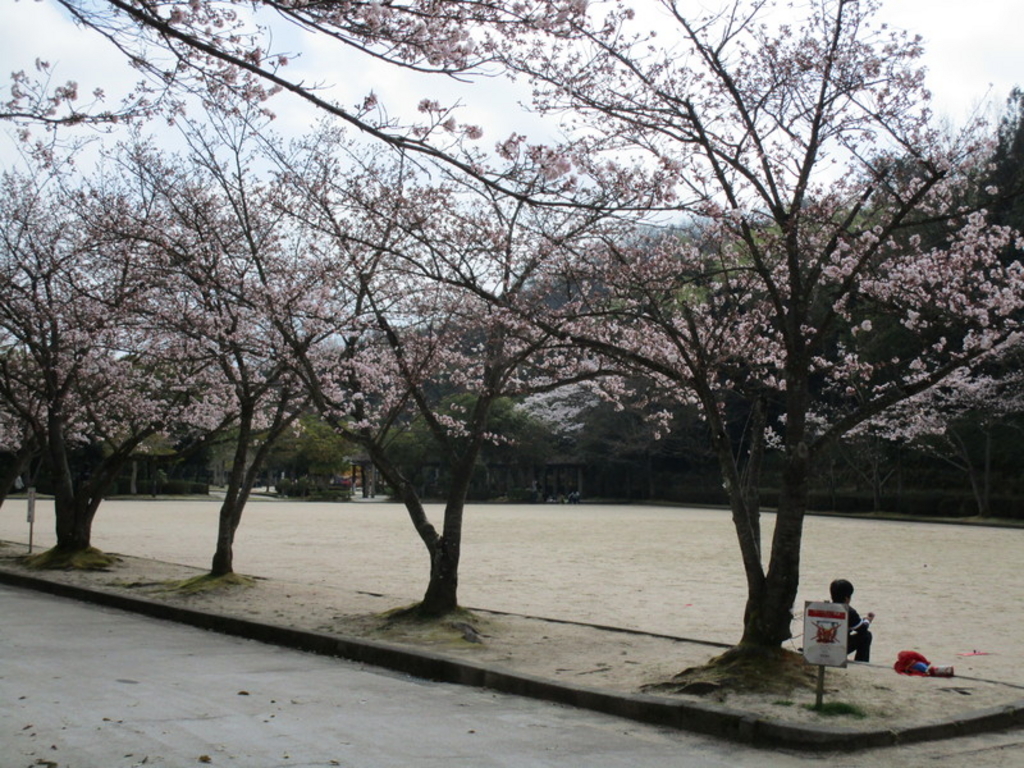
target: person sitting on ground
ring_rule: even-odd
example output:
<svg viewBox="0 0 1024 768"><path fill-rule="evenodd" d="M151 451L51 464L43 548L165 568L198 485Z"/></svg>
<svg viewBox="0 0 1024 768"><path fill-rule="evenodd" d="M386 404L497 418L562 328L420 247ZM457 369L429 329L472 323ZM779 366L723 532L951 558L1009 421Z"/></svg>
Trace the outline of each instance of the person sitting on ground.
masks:
<svg viewBox="0 0 1024 768"><path fill-rule="evenodd" d="M854 591L852 583L844 579L835 579L830 586L830 591L832 602L846 604L848 614L848 633L847 652L855 654L854 661L868 662L870 658L870 650L873 637L870 631L870 625L876 615L872 612L868 612L863 618L849 603Z"/></svg>
<svg viewBox="0 0 1024 768"><path fill-rule="evenodd" d="M954 667L946 665L934 665L928 659L918 652L910 650L904 650L899 653L894 668L899 674L915 676L951 677L955 674Z"/></svg>

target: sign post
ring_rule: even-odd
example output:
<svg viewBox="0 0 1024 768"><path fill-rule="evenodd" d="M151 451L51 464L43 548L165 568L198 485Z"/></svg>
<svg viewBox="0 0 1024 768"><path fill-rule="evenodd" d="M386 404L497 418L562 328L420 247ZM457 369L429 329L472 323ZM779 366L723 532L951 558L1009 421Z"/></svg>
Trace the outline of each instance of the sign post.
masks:
<svg viewBox="0 0 1024 768"><path fill-rule="evenodd" d="M35 512L36 491L34 487L29 487L26 492L27 504L27 521L29 524L29 546L28 553L31 554L33 549L33 540Z"/></svg>
<svg viewBox="0 0 1024 768"><path fill-rule="evenodd" d="M804 618L804 635L803 654L806 661L819 667L818 682L815 708L820 709L822 705L824 686L824 674L826 666L845 667L847 663L848 619L847 606L841 603L821 602L809 602L805 603Z"/></svg>

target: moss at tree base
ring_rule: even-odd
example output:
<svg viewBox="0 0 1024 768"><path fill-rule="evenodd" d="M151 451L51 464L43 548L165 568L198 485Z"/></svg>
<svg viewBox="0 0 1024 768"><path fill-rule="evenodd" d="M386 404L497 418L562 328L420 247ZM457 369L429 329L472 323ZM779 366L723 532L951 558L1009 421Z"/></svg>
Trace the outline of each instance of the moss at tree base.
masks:
<svg viewBox="0 0 1024 768"><path fill-rule="evenodd" d="M38 554L25 556L20 562L27 568L34 570L82 570L103 571L108 570L121 560L116 555L105 553L92 547L76 550L68 550L55 547Z"/></svg>
<svg viewBox="0 0 1024 768"><path fill-rule="evenodd" d="M429 646L463 646L467 644L485 644L487 621L464 608L459 608L439 616L422 610L422 603L411 605L392 609L383 613L366 617L365 625L381 638L397 642L411 641Z"/></svg>
<svg viewBox="0 0 1024 768"><path fill-rule="evenodd" d="M740 645L730 649L701 666L685 670L666 682L652 684L644 687L645 691L655 693L703 695L718 693L755 693L783 695L799 689L814 689L816 685L816 668L807 664L800 654L778 648L767 648Z"/></svg>
<svg viewBox="0 0 1024 768"><path fill-rule="evenodd" d="M187 595L201 594L238 587L246 588L255 585L255 578L238 574L234 572L215 576L209 573L180 581L166 582L159 591L166 593L173 593Z"/></svg>

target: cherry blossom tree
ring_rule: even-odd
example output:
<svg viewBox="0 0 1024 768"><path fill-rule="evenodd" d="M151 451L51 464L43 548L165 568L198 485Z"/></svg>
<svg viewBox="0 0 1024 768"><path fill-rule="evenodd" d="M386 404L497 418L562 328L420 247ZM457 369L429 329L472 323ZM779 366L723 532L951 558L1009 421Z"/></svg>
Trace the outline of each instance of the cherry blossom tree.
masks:
<svg viewBox="0 0 1024 768"><path fill-rule="evenodd" d="M430 577L422 608L425 614L442 615L456 607L458 560L461 553L461 508L446 507L444 532L440 534L430 521L416 488L392 459L390 442L409 422L417 395L431 417L431 424L445 437L447 427L431 412L425 393L461 340L452 333L448 313L431 305L422 288L393 269L395 255L416 241L405 233L410 226L399 217L406 215L390 192L403 190L401 178L371 164L352 171L338 155L336 137L311 147L300 172L289 172L285 177L295 200L288 208L306 230L310 254L331 266L330 275L318 288L319 318L335 330L322 344L294 351L313 401L326 421L342 436L363 448L405 506L430 558ZM473 465L474 445L462 452L463 464Z"/></svg>
<svg viewBox="0 0 1024 768"><path fill-rule="evenodd" d="M585 129L570 160L581 169L628 161L630 185L646 183L663 222L673 212L683 229L644 233L584 254L564 254L550 265L577 294L560 319L548 316L544 327L646 371L699 405L708 424L729 497L749 590L739 651L777 648L791 636L791 612L798 588L802 534L814 458L840 435L983 358L1015 329L1023 289L1020 263L1002 264L998 252L1020 241L1012 229L989 225L984 212L962 207L966 186L987 159L990 148L977 126L951 136L933 127L918 60L921 41L885 27L870 0L815 0L797 23L782 17L766 2L735 2L703 15L674 0L663 0L657 38L637 32L639 22L622 6L574 20L572 32L549 37L525 56L511 43L505 52L510 65L532 77L542 110L571 112ZM781 488L771 550L762 547L758 506L742 471L754 478L762 444L782 452ZM738 431L723 403L737 394L751 403L743 418L758 427L740 454L732 437Z"/></svg>
<svg viewBox="0 0 1024 768"><path fill-rule="evenodd" d="M218 578L233 572L233 543L247 501L270 451L307 407L308 399L301 381L295 376L290 347L278 329L288 327L288 341L301 351L316 341L318 331L301 332L291 320L305 312L320 275L311 272L302 252L305 244L294 239L276 201L277 194L256 166L262 123L212 116L209 129L189 123L186 133L190 151L183 157L163 154L144 144L123 152L122 164L138 196L125 198L129 205L141 198L145 203L117 213L107 226L130 243L144 243L152 258L151 268L165 291L151 322L164 333L181 341L180 348L187 359L204 362L208 384L205 388L206 409L214 414L206 429L217 431L230 422L227 438L234 444L228 481L220 511L217 542L210 575Z"/></svg>
<svg viewBox="0 0 1024 768"><path fill-rule="evenodd" d="M100 128L108 128L114 125L152 116L159 106L152 87L143 82L137 85L135 90L123 96L116 105L106 106L106 94L100 87L87 94L83 94L78 82L71 80L60 83L55 81L55 67L49 62L37 59L32 73L22 70L12 73L7 87L0 91L0 121L6 120L20 126L21 139L28 139L30 126L42 125L52 130L59 127L87 125Z"/></svg>
<svg viewBox="0 0 1024 768"><path fill-rule="evenodd" d="M899 440L963 473L968 479L979 516L986 517L991 514L991 489L994 434L1024 412L1024 375L1019 367L1023 350L1020 338L1014 338L993 352L982 367L958 369L937 386L903 402L862 427L861 431L885 436L888 440ZM972 436L980 436L980 446L975 445Z"/></svg>
<svg viewBox="0 0 1024 768"><path fill-rule="evenodd" d="M311 144L303 162L293 164L283 178L296 197L290 209L308 232L309 249L334 264L333 295L322 297L322 311L338 325L331 343L312 349L304 358L305 378L322 413L344 436L363 447L405 506L430 558L430 579L418 612L435 617L456 609L464 504L484 441L501 441L489 428L490 412L499 400L597 376L602 370L563 342L522 319L520 307L541 306L548 297L534 290L532 276L557 243L573 238L583 228L574 213L543 213L501 195L470 189L454 181L431 183L418 167L376 155L368 157L347 151L337 134L326 133ZM412 418L427 426L451 479L440 530L430 521L416 488L390 454L390 441ZM453 409L450 394L462 394L462 409ZM481 286L505 305L481 298Z"/></svg>
<svg viewBox="0 0 1024 768"><path fill-rule="evenodd" d="M6 174L0 180L0 272L3 300L0 304L0 336L6 365L3 392L8 408L30 427L36 442L46 448L56 515L56 558L69 557L90 549L92 523L101 501L139 445L175 419L188 404L190 392L182 385L190 371L161 366L161 339L149 335L140 319L155 289L133 252L91 225L100 196L94 194L62 164L34 175Z"/></svg>
<svg viewBox="0 0 1024 768"><path fill-rule="evenodd" d="M158 92L172 89L183 96L197 96L207 107L226 108L241 104L265 104L272 95L282 92L390 146L453 163L467 173L484 177L479 164L460 153L460 142L481 138L482 128L457 121L457 103L443 104L432 98L420 101L421 121L395 117L402 110L382 104L372 82L367 82L354 104L347 104L332 94L327 73L310 75L294 62L306 52L327 49L334 58L347 57L356 72L365 64L386 63L397 73L432 74L458 81L496 74L494 44L482 30L512 30L525 24L558 31L585 13L585 4L574 0L531 0L527 2L438 0L306 4L268 0L253 4L226 0L154 4L132 0L107 0L97 3L74 0L56 0L77 24L106 38L124 54L132 66L149 76L150 87ZM50 111L48 105L65 105L74 82L59 92L17 83L20 99L12 99L11 113ZM291 40L297 50L283 49L281 39ZM31 111L23 106L25 101L42 105Z"/></svg>

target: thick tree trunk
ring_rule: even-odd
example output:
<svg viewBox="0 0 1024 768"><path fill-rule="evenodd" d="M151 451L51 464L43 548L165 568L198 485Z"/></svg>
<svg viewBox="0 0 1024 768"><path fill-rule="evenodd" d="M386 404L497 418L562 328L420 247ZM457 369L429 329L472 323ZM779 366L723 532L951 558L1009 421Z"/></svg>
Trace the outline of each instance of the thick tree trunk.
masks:
<svg viewBox="0 0 1024 768"><path fill-rule="evenodd" d="M70 552L88 548L91 543L91 519L88 525L79 520L75 496L75 485L68 457L62 422L58 412L52 411L48 416L47 431L47 446L51 470L51 481L54 497L56 548L63 551Z"/></svg>
<svg viewBox="0 0 1024 768"><path fill-rule="evenodd" d="M216 577L233 573L233 543L236 531L241 519L242 507L239 502L242 495L246 464L248 460L250 431L247 425L240 428L224 500L219 512L216 548L212 559L210 575Z"/></svg>
<svg viewBox="0 0 1024 768"><path fill-rule="evenodd" d="M233 543L246 504L267 456L281 434L300 415L298 410L288 413L286 400L281 403L273 423L254 453L251 449L253 412L249 411L244 412L225 496L219 515L216 549L211 564L210 575L215 577L224 576L233 573Z"/></svg>
<svg viewBox="0 0 1024 768"><path fill-rule="evenodd" d="M93 522L95 518L95 510L90 510L90 500L76 501L74 519L71 537L62 545L57 547L69 551L81 551L91 547L91 531Z"/></svg>
<svg viewBox="0 0 1024 768"><path fill-rule="evenodd" d="M210 576L222 576L233 573L233 545L246 503L256 482L259 469L263 462L265 452L261 450L253 460L252 464L243 474L241 479L235 483L234 471L219 513L217 543L211 566Z"/></svg>
<svg viewBox="0 0 1024 768"><path fill-rule="evenodd" d="M747 601L744 614L744 627L759 622L766 586L762 560L762 550L759 501L756 490L759 486L760 457L757 453L763 445L762 438L752 442L751 448L755 453L751 455L744 472L740 468L714 392L708 388L697 393L701 396L703 410L708 421L712 443L718 460L725 488L729 498L733 523L739 546L747 583ZM741 643L747 642L748 634L745 630Z"/></svg>
<svg viewBox="0 0 1024 768"><path fill-rule="evenodd" d="M792 636L792 610L798 590L803 527L807 497L807 458L805 449L803 455L790 458L783 476L769 566L762 588L749 595L745 613L744 633L740 644L764 647L778 647Z"/></svg>
<svg viewBox="0 0 1024 768"><path fill-rule="evenodd" d="M55 496L55 509L57 513L58 537L55 550L69 553L83 551L91 547L91 530L102 496L95 496L89 484L81 481L69 500L62 499L60 507L57 511Z"/></svg>
<svg viewBox="0 0 1024 768"><path fill-rule="evenodd" d="M431 554L431 564L429 582L420 606L421 613L426 616L444 616L458 608L458 574L460 555L460 545L443 538Z"/></svg>
<svg viewBox="0 0 1024 768"><path fill-rule="evenodd" d="M239 515L237 507L232 494L229 493L222 504L219 515L217 540L215 552L211 564L210 575L216 577L233 573L233 543Z"/></svg>
<svg viewBox="0 0 1024 768"><path fill-rule="evenodd" d="M741 645L776 649L791 637L792 609L798 592L803 524L806 513L811 456L805 440L808 396L806 378L792 373L787 378L786 403L786 451L770 559L763 586L749 595L745 615L744 630ZM803 370L797 364L789 370Z"/></svg>
<svg viewBox="0 0 1024 768"><path fill-rule="evenodd" d="M760 508L760 483L766 446L765 441L765 434L767 422L767 405L766 398L762 396L755 399L750 421L749 447L746 464L741 475L744 506L753 522L755 536L760 542L759 512Z"/></svg>
<svg viewBox="0 0 1024 768"><path fill-rule="evenodd" d="M77 482L71 481L72 491L70 498L55 496L55 507L57 522L58 537L56 549L66 552L82 551L91 547L91 529L100 505L119 474L136 442L122 446L121 452L113 454L91 470L91 475L87 478L79 478Z"/></svg>
<svg viewBox="0 0 1024 768"><path fill-rule="evenodd" d="M736 651L757 653L778 648L791 637L792 607L797 594L803 519L806 511L809 473L809 452L803 440L805 427L806 387L790 386L787 393L787 447L769 566L764 570L758 492L764 443L763 434L767 419L765 402L755 403L751 424L760 434L751 436L750 451L744 473L740 468L713 392L709 390L700 393L728 495L747 582L747 597L743 619L743 632Z"/></svg>
<svg viewBox="0 0 1024 768"><path fill-rule="evenodd" d="M479 445L472 448L452 465L452 478L444 514L443 528L440 535L427 517L420 498L411 482L392 464L380 445L368 439L364 444L384 478L402 499L414 526L425 546L430 560L430 571L428 584L418 610L423 616L442 616L458 608L459 567L465 502L469 489Z"/></svg>
<svg viewBox="0 0 1024 768"><path fill-rule="evenodd" d="M478 448L474 446L452 466L452 480L445 509L443 532L437 547L431 554L431 571L427 589L421 604L422 613L429 616L441 616L458 609L458 592L459 570L465 503L473 474Z"/></svg>

